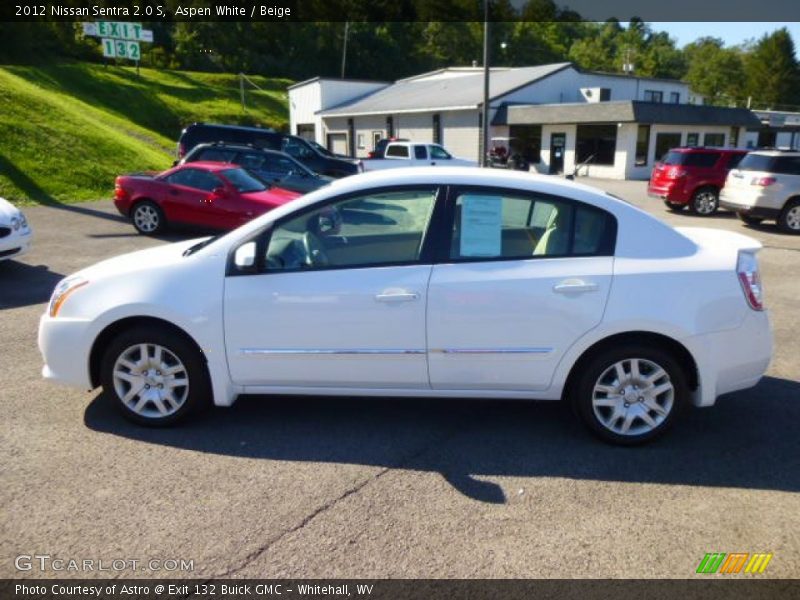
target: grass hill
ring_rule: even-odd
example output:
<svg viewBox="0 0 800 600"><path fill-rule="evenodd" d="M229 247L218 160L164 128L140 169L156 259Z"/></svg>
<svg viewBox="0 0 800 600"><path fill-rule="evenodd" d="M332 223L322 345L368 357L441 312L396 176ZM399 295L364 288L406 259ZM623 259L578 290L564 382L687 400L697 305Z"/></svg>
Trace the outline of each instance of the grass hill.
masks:
<svg viewBox="0 0 800 600"><path fill-rule="evenodd" d="M265 125L280 128L288 122L286 88L290 81L253 76L249 78L263 90L246 90L247 113L242 110L237 75L142 69L138 78L134 68L82 63L69 63L44 66L0 66L0 195L16 203L65 203L108 198L112 196L114 176L126 172L168 168L174 158L175 145L182 126L194 121Z"/></svg>

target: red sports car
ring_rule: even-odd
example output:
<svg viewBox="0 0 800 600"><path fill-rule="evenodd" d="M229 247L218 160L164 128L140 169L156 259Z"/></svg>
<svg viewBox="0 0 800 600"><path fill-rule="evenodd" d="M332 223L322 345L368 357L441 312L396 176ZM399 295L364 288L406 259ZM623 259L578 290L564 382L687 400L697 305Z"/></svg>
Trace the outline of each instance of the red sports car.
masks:
<svg viewBox="0 0 800 600"><path fill-rule="evenodd" d="M137 231L150 236L160 232L169 224L178 223L206 228L226 230L233 229L266 212L301 195L278 187L271 187L245 170L227 163L205 162L193 162L173 168L157 175L136 174L120 176L116 178L114 203L121 214L130 218Z"/></svg>

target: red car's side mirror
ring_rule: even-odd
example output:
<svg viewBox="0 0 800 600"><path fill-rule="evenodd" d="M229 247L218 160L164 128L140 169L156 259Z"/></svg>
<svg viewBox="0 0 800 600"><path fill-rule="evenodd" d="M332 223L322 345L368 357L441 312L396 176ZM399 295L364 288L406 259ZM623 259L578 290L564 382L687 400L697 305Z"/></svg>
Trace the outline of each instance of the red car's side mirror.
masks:
<svg viewBox="0 0 800 600"><path fill-rule="evenodd" d="M220 186L221 187L214 188L212 192L207 196L205 202L210 203L220 199L226 198L230 195L226 187Z"/></svg>

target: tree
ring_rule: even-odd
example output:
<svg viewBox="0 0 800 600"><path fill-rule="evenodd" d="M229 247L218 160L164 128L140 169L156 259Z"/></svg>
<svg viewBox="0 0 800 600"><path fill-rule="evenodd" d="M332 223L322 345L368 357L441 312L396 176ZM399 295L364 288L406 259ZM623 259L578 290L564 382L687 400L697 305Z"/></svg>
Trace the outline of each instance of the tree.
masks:
<svg viewBox="0 0 800 600"><path fill-rule="evenodd" d="M685 78L693 91L704 96L707 103L712 104L741 104L745 100L746 94L744 90L745 77L741 51L735 48L726 48L722 39L711 37L703 37L685 46L683 52L687 67L687 72Z"/></svg>
<svg viewBox="0 0 800 600"><path fill-rule="evenodd" d="M787 29L783 28L762 37L747 54L744 63L744 70L746 77L746 91L756 105L768 105L772 107L782 104L796 104L800 89L800 70L796 56L794 43Z"/></svg>

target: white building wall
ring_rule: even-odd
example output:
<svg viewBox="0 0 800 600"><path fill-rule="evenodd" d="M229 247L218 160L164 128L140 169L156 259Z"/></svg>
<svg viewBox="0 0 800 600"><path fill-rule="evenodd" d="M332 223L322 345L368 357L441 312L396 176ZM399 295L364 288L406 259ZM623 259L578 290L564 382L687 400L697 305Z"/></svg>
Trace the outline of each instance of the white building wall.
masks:
<svg viewBox="0 0 800 600"><path fill-rule="evenodd" d="M455 157L479 161L479 150L480 130L478 125L479 121L479 114L477 110L461 110L441 112L442 140L442 145Z"/></svg>
<svg viewBox="0 0 800 600"><path fill-rule="evenodd" d="M425 112L423 113L407 113L399 114L394 116L394 128L396 137L406 138L414 142L427 143L433 142L433 112Z"/></svg>
<svg viewBox="0 0 800 600"><path fill-rule="evenodd" d="M315 124L316 141L320 144L321 130L321 118L315 114L321 105L321 88L319 80L306 85L288 90L288 94L290 113L290 134L297 135L297 124Z"/></svg>

